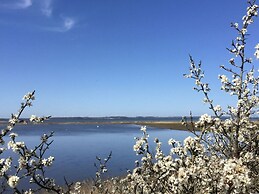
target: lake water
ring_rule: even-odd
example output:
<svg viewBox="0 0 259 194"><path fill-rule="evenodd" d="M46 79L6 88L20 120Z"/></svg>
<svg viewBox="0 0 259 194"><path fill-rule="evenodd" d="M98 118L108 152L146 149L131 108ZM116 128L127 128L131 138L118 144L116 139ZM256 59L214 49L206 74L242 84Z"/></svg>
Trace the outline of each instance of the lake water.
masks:
<svg viewBox="0 0 259 194"><path fill-rule="evenodd" d="M16 141L24 141L28 146L32 148L40 142L40 138L42 134L54 131L53 143L45 156L47 157L51 155L55 157L54 165L47 170L48 176L56 179L59 184L63 184L64 176L70 181L79 181L94 178L96 169L95 169L94 164L96 161L96 156L104 158L112 151L112 157L107 166L108 170L107 177L124 175L128 169L133 169L134 165L134 161L138 158L133 150L133 146L135 142L134 137L140 137L142 134L138 125L114 124L97 125L89 124L41 124L39 125L20 125L15 127L14 132L20 134ZM154 153L154 138L157 137L162 141L162 145L165 153L169 153L169 147L167 143L168 139L173 138L181 141L190 134L189 132L176 130L160 129L148 127L149 139L150 139L151 149Z"/></svg>

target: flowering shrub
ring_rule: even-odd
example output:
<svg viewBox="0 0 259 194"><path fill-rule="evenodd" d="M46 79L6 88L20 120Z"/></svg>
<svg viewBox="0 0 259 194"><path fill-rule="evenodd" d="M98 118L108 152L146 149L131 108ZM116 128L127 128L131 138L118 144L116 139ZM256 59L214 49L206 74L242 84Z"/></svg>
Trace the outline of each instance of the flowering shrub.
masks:
<svg viewBox="0 0 259 194"><path fill-rule="evenodd" d="M173 193L177 194L188 193L259 193L259 134L258 123L251 120L252 115L258 115L258 109L259 101L258 92L259 78L256 74L256 70L252 64L252 58L245 57L245 51L248 35L248 28L258 14L259 7L255 3L255 1L248 1L248 6L246 15L242 19L242 26L237 23L230 24L238 33L237 39L233 40L231 46L228 51L235 56L229 60L229 67L221 66L227 75L218 75L222 85L220 89L237 98L236 106L228 106L225 111L220 105L214 105L213 100L209 97L210 88L208 83L203 82L204 73L201 67L201 63L197 64L190 55L190 74L184 75L185 77L194 79L195 83L195 90L204 94L204 102L208 104L214 115L203 114L196 123L191 116L191 122L184 118L182 123L195 135L192 137L187 137L182 143L171 139L168 142L171 147L171 151L169 155L165 155L161 149L161 142L155 138L156 148L156 152L153 156L149 149L148 135L145 127L140 128L143 132L143 136L136 139L136 143L133 148L136 153L142 155L141 162L136 162L138 166L124 178L117 181L111 193ZM254 56L259 60L259 44L256 44Z"/></svg>
<svg viewBox="0 0 259 194"><path fill-rule="evenodd" d="M204 73L201 67L201 63L197 64L190 55L190 73L184 76L195 80L195 90L204 94L204 102L208 104L213 116L206 114L202 115L197 122L194 122L192 116L190 121L183 119L183 124L193 133L193 137L187 137L182 143L173 139L169 139L168 144L172 147L169 156L163 153L159 139L155 138L156 150L154 155L150 150L146 127L141 127L144 136L136 138L136 142L133 148L137 155L141 156L140 161L136 161L136 167L123 178L114 178L110 180L102 181L100 176L107 171L106 164L111 159L111 154L103 162L98 156L99 166L95 165L97 169L95 182L91 193L141 193L150 194L155 193L160 194L219 193L227 194L234 193L259 193L259 134L258 123L251 120L252 115L258 115L259 98L258 94L259 78L252 63L252 58L247 58L245 54L248 35L248 28L258 14L259 6L253 1L248 1L247 13L242 19L242 24L232 23L231 26L237 31L238 35L228 50L233 56L229 61L229 66L220 66L227 73L219 76L222 90L235 97L237 101L235 106L228 106L225 111L220 105L215 105L209 95L210 89L209 84L203 81ZM52 156L45 158L45 153L53 141L49 140L54 133L43 135L39 144L34 149L29 149L24 142L16 141L17 134L11 132L14 126L19 123L21 114L27 106L31 106L34 99L34 92L26 94L18 114L12 115L6 128L1 131L0 138L1 147L0 154L10 149L19 156L16 162L10 157L0 159L0 175L2 183L1 193L11 190L15 193L34 193L43 189L49 192L62 193L80 193L81 184L66 183L66 187L61 187L55 184L55 180L46 177L45 169L50 166L54 160ZM19 184L22 179L29 180L35 189L24 190L20 189ZM33 115L29 122L42 122L49 117L40 118ZM259 44L256 44L254 57L259 60ZM4 140L8 134L10 138L7 144Z"/></svg>
<svg viewBox="0 0 259 194"><path fill-rule="evenodd" d="M19 119L22 113L26 107L32 106L32 102L35 98L34 95L34 91L24 96L24 102L21 103L21 107L17 114L13 114L8 122L7 127L1 130L0 137L1 146L0 151L1 156L2 156L4 152L8 150L12 150L18 157L18 161L14 161L11 157L5 158L1 157L0 164L0 179L1 183L0 192L3 193L7 192L18 193L33 193L38 192L41 190L45 190L49 192L60 193L71 193L79 191L80 188L78 183L75 184L66 182L66 187L61 187L55 184L55 180L47 177L45 172L46 168L51 166L55 158L51 156L47 158L43 157L49 148L53 141L50 141L50 139L53 135L53 133L49 134L45 134L40 138L40 143L33 148L28 148L25 142L16 141L17 134L12 132L12 130L16 124L26 122ZM29 122L42 122L50 117L39 117L32 115ZM21 189L19 183L23 180L28 182L32 185L30 189L27 190ZM9 135L10 140L7 140ZM4 141L8 141L7 143Z"/></svg>

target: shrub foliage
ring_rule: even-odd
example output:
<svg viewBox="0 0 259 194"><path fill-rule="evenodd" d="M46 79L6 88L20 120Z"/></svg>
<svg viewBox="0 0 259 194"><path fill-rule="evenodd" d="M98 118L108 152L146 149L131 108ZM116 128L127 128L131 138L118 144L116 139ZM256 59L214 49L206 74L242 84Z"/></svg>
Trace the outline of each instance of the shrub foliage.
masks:
<svg viewBox="0 0 259 194"><path fill-rule="evenodd" d="M173 194L192 193L221 193L225 194L236 193L259 193L259 135L258 122L252 120L252 116L258 116L259 99L258 94L259 78L257 74L257 70L253 64L252 58L246 56L246 47L248 36L248 29L258 14L258 6L255 1L248 1L248 6L246 14L242 19L242 24L232 23L232 27L237 33L237 37L231 42L231 47L227 49L233 56L229 61L228 66L220 66L225 73L218 76L221 83L221 90L231 95L236 101L236 106L228 106L224 109L219 105L215 105L210 97L210 85L204 81L204 73L200 63L196 64L190 55L190 73L183 76L195 80L195 90L204 94L204 101L212 112L213 116L206 114L202 115L197 122L193 122L192 115L189 122L185 117L182 123L194 134L181 142L171 139L167 143L172 147L169 154L163 153L159 139L155 138L156 148L155 155L150 151L148 135L145 127L141 127L142 137L138 137L133 148L137 155L141 155L141 160L136 162L136 167L123 178L115 178L103 181L101 177L107 171L106 164L111 159L111 154L103 161L97 157L100 167L97 166L96 178L91 193L150 193ZM55 180L46 176L45 170L52 165L54 157L45 158L45 154L52 142L50 139L54 134L44 134L37 145L31 149L23 142L15 140L18 134L11 132L17 123L22 122L20 117L25 108L32 105L35 91L24 96L20 109L17 114L12 114L7 127L1 130L0 139L1 146L0 151L1 156L8 150L13 151L18 157L17 162L10 157L0 159L1 193L10 191L14 193L34 193L42 190L55 193L78 193L82 192L80 183L67 183L62 187L55 184ZM22 180L27 181L33 186L25 191L18 186ZM39 117L32 115L29 122L42 122L50 117ZM254 57L259 60L259 43L255 47Z"/></svg>

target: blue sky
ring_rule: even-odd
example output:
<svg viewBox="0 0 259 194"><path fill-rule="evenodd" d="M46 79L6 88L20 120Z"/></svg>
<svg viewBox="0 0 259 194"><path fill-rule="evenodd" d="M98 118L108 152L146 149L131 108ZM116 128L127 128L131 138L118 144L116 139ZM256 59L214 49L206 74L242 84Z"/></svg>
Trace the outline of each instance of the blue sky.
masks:
<svg viewBox="0 0 259 194"><path fill-rule="evenodd" d="M233 101L219 89L220 85L217 74L223 73L218 67L228 61L232 57L226 49L237 35L230 27L230 22L240 22L242 17L245 13L247 4L245 0L194 0L162 0L60 0L0 0L0 80L1 95L0 108L0 117L7 117L18 109L22 96L29 91L36 90L36 100L33 107L25 112L25 117L31 114L59 116L107 116L114 115L137 116L177 116L188 115L190 110L195 115L209 112L206 105L202 102L203 96L192 90L194 81L183 78L183 74L188 72L189 64L188 57L190 53L197 61L202 60L206 75L206 79L211 85L213 97L216 103L225 105ZM252 35L248 42L252 56L254 47L258 40L259 28L259 21L256 21L249 30Z"/></svg>

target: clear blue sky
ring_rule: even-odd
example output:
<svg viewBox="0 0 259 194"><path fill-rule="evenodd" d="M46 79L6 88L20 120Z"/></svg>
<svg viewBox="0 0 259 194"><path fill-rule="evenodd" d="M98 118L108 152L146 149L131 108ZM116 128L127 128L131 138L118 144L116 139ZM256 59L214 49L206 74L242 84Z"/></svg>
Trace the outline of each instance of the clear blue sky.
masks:
<svg viewBox="0 0 259 194"><path fill-rule="evenodd" d="M25 112L25 117L31 114L59 116L107 116L114 115L137 116L177 116L188 115L190 110L196 115L208 112L207 106L202 103L203 96L192 90L194 81L183 78L183 74L188 72L189 65L188 54L192 55L197 61L202 60L206 75L206 80L211 83L212 93L216 103L223 104L231 103L231 99L219 90L218 74L223 72L218 69L219 65L226 64L232 56L225 50L236 36L236 32L230 28L230 22L240 22L242 17L245 13L247 4L245 0L150 0L25 0L0 0L0 85L1 91L0 110L0 117L8 117L11 113L16 112L23 95L29 91L36 90L36 100L33 107ZM259 18L249 31L252 35L248 42L252 49L259 40ZM251 49L251 56L255 50Z"/></svg>

